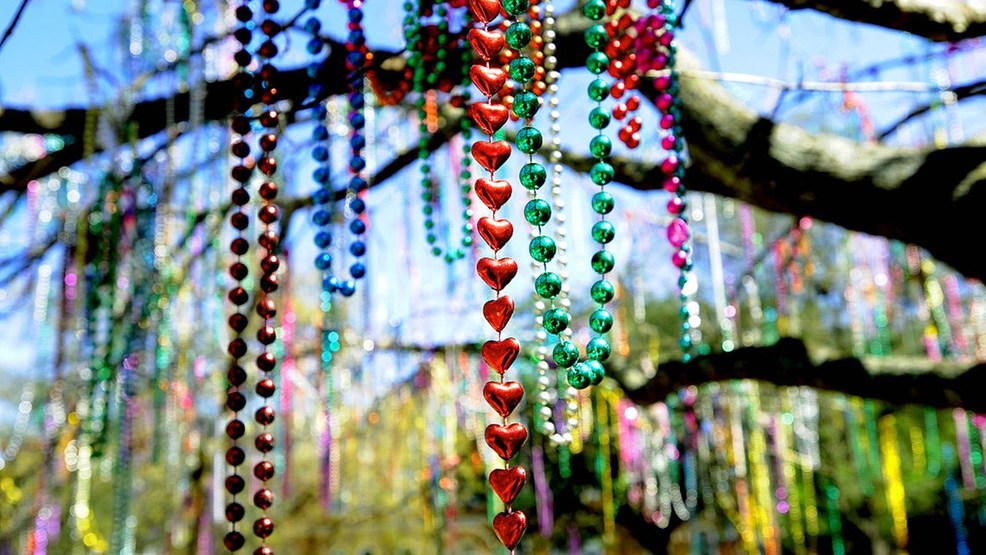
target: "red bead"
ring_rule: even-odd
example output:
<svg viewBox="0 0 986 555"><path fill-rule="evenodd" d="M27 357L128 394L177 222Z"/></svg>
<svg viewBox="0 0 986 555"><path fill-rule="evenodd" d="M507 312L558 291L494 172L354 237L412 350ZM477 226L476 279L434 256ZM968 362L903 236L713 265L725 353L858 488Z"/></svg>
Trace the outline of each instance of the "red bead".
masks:
<svg viewBox="0 0 986 555"><path fill-rule="evenodd" d="M231 446L226 452L225 458L227 463L233 466L237 466L243 463L245 459L245 454L243 450L238 446Z"/></svg>
<svg viewBox="0 0 986 555"><path fill-rule="evenodd" d="M239 5L235 10L235 16L238 21L245 23L251 21L253 17L253 13L249 6L245 5Z"/></svg>
<svg viewBox="0 0 986 555"><path fill-rule="evenodd" d="M263 326L258 329L257 334L257 338L260 343L264 345L269 345L273 343L277 338L275 329L271 326Z"/></svg>
<svg viewBox="0 0 986 555"><path fill-rule="evenodd" d="M676 137L673 135L667 135L661 138L661 144L662 148L669 151L674 149L676 142Z"/></svg>
<svg viewBox="0 0 986 555"><path fill-rule="evenodd" d="M231 145L230 150L233 155L239 158L246 158L250 153L250 146L246 142L238 140Z"/></svg>
<svg viewBox="0 0 986 555"><path fill-rule="evenodd" d="M269 318L273 318L276 314L276 305L272 299L264 298L257 303L256 310L257 314L266 319Z"/></svg>
<svg viewBox="0 0 986 555"><path fill-rule="evenodd" d="M630 119L628 123L628 127L634 132L639 131L642 125L642 117L637 116L631 119Z"/></svg>
<svg viewBox="0 0 986 555"><path fill-rule="evenodd" d="M275 249L279 243L279 239L276 233L272 230L267 230L258 237L258 243L264 248L270 251Z"/></svg>
<svg viewBox="0 0 986 555"><path fill-rule="evenodd" d="M280 4L279 4L278 0L264 0L263 4L263 8L266 13L271 14L277 13L280 8Z"/></svg>
<svg viewBox="0 0 986 555"><path fill-rule="evenodd" d="M240 135L244 135L250 132L252 127L250 119L246 117L241 115L233 118L231 125L232 130Z"/></svg>
<svg viewBox="0 0 986 555"><path fill-rule="evenodd" d="M267 58L268 59L273 58L278 54L278 49L276 45L273 41L267 40L258 48L258 55L263 58Z"/></svg>
<svg viewBox="0 0 986 555"><path fill-rule="evenodd" d="M236 531L231 531L226 533L223 539L223 543L227 550L234 552L242 548L245 542L245 539L241 533Z"/></svg>
<svg viewBox="0 0 986 555"><path fill-rule="evenodd" d="M269 509L272 505L274 500L274 494L270 489L263 488L256 492L253 499L255 506L263 510Z"/></svg>
<svg viewBox="0 0 986 555"><path fill-rule="evenodd" d="M235 495L243 491L245 487L245 481L241 476L234 474L229 476L225 480L225 490L231 494Z"/></svg>
<svg viewBox="0 0 986 555"><path fill-rule="evenodd" d="M270 254L261 260L261 268L263 272L268 273L273 273L277 271L280 264L279 259L275 254Z"/></svg>
<svg viewBox="0 0 986 555"><path fill-rule="evenodd" d="M252 168L242 164L235 166L231 169L231 177L235 180L241 183L245 183L249 181L252 174Z"/></svg>
<svg viewBox="0 0 986 555"><path fill-rule="evenodd" d="M278 220L279 214L278 208L273 205L266 205L261 207L258 213L258 217L264 224L272 224Z"/></svg>
<svg viewBox="0 0 986 555"><path fill-rule="evenodd" d="M249 243L245 239L241 238L237 238L230 242L230 251L234 254L239 255L243 255L247 253L249 248Z"/></svg>
<svg viewBox="0 0 986 555"><path fill-rule="evenodd" d="M271 547L264 545L266 546L261 546L256 549L253 553L253 555L275 555Z"/></svg>
<svg viewBox="0 0 986 555"><path fill-rule="evenodd" d="M626 77L625 82L627 90L632 90L636 89L639 85L639 81L640 77L637 74L633 73Z"/></svg>
<svg viewBox="0 0 986 555"><path fill-rule="evenodd" d="M264 406L257 409L255 413L255 421L259 424L266 426L272 424L275 419L275 412L272 406Z"/></svg>
<svg viewBox="0 0 986 555"><path fill-rule="evenodd" d="M269 378L265 378L257 383L256 387L256 391L261 397L265 398L269 398L275 394L276 388L275 384L273 380Z"/></svg>
<svg viewBox="0 0 986 555"><path fill-rule="evenodd" d="M234 190L231 194L231 199L232 203L241 206L246 204L249 202L250 198L249 192L245 188L241 187Z"/></svg>
<svg viewBox="0 0 986 555"><path fill-rule="evenodd" d="M259 369L266 372L272 371L276 365L276 359L273 353L266 352L258 356L256 362Z"/></svg>
<svg viewBox="0 0 986 555"><path fill-rule="evenodd" d="M277 77L278 71L272 64L266 63L260 68L259 75L262 80L269 83ZM266 127L276 127L278 119L275 119L273 125L265 123L264 122L263 116L261 116L261 123ZM274 113L276 117L276 111L271 110L270 112Z"/></svg>
<svg viewBox="0 0 986 555"><path fill-rule="evenodd" d="M240 281L244 279L249 274L249 270L245 263L240 262L236 262L230 265L229 272L230 274L235 280Z"/></svg>
<svg viewBox="0 0 986 555"><path fill-rule="evenodd" d="M663 114L659 121L659 126L663 129L668 130L674 127L675 123L675 118L670 114Z"/></svg>
<svg viewBox="0 0 986 555"><path fill-rule="evenodd" d="M675 193L681 186L681 182L679 178L673 176L664 180L662 184L662 188L666 191L671 193Z"/></svg>
<svg viewBox="0 0 986 555"><path fill-rule="evenodd" d="M270 110L260 115L259 120L264 127L271 128L277 127L279 122L279 116L277 112L273 110Z"/></svg>
<svg viewBox="0 0 986 555"><path fill-rule="evenodd" d="M262 481L270 480L274 476L275 472L273 462L264 460L257 463L254 467L253 472L255 476Z"/></svg>
<svg viewBox="0 0 986 555"><path fill-rule="evenodd" d="M230 215L230 220L231 226L240 231L247 229L249 226L249 216L242 212L236 212Z"/></svg>
<svg viewBox="0 0 986 555"><path fill-rule="evenodd" d="M627 107L623 104L618 104L613 108L612 113L613 117L618 120L622 120L626 117L627 113Z"/></svg>
<svg viewBox="0 0 986 555"><path fill-rule="evenodd" d="M634 149L638 147L640 143L641 139L640 134L635 132L630 137L628 141L625 141L626 146L629 148Z"/></svg>
<svg viewBox="0 0 986 555"><path fill-rule="evenodd" d="M275 199L278 193L278 188L277 184L271 181L267 181L262 183L259 189L260 196L266 200L271 200Z"/></svg>
<svg viewBox="0 0 986 555"><path fill-rule="evenodd" d="M274 529L274 522L268 517L263 517L257 520L256 520L253 527L254 533L257 537L266 538L272 534Z"/></svg>
<svg viewBox="0 0 986 555"><path fill-rule="evenodd" d="M230 301L239 306L245 304L249 301L249 296L247 292L244 288L240 287L235 287L229 291L227 296Z"/></svg>
<svg viewBox="0 0 986 555"><path fill-rule="evenodd" d="M624 143L628 142L633 132L628 126L624 126L619 130L618 134L618 138Z"/></svg>
<svg viewBox="0 0 986 555"><path fill-rule="evenodd" d="M242 332L246 328L248 321L247 317L244 314L234 313L229 317L228 322L230 328L237 332Z"/></svg>
<svg viewBox="0 0 986 555"><path fill-rule="evenodd" d="M277 167L277 162L274 157L268 156L260 159L257 164L257 168L263 173L268 176L270 176L276 173Z"/></svg>
<svg viewBox="0 0 986 555"><path fill-rule="evenodd" d="M611 87L610 92L612 97L618 99L622 97L626 91L626 87L625 83L621 81L616 81Z"/></svg>
<svg viewBox="0 0 986 555"><path fill-rule="evenodd" d="M268 432L266 432L257 436L255 440L255 445L258 451L265 453L270 452L274 447L274 438L272 434Z"/></svg>
<svg viewBox="0 0 986 555"><path fill-rule="evenodd" d="M235 501L226 506L225 515L226 520L230 522L237 522L243 519L245 514L245 510L243 506Z"/></svg>
<svg viewBox="0 0 986 555"><path fill-rule="evenodd" d="M278 140L277 139L277 135L271 133L266 134L262 135L259 141L259 145L263 151L268 152L272 151L276 149Z"/></svg>
<svg viewBox="0 0 986 555"><path fill-rule="evenodd" d="M278 289L278 278L276 274L264 274L260 280L260 284L261 290L267 293L272 293Z"/></svg>
<svg viewBox="0 0 986 555"><path fill-rule="evenodd" d="M245 407L246 399L242 393L234 390L227 393L226 407L233 412L237 412ZM237 429L237 425L233 423L239 422L239 429L240 435L233 437L235 436L229 435L233 439L242 436L243 431L242 422L235 420L230 422L230 425L234 427L232 429L227 426L227 435L231 432L236 433Z"/></svg>
<svg viewBox="0 0 986 555"><path fill-rule="evenodd" d="M631 111L635 111L639 108L640 104L640 97L635 95L628 98L625 104L626 104L627 109ZM625 90L625 84L624 87Z"/></svg>
<svg viewBox="0 0 986 555"><path fill-rule="evenodd" d="M227 380L229 384L235 387L241 385L246 382L247 374L243 368L234 364L227 371Z"/></svg>

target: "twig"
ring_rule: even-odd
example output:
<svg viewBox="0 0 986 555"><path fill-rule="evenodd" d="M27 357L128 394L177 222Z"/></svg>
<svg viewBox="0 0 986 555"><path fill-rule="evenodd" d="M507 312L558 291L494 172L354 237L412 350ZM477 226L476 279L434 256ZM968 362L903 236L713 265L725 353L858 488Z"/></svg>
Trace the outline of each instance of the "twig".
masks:
<svg viewBox="0 0 986 555"><path fill-rule="evenodd" d="M12 35L14 30L27 6L30 0L22 0L20 5L12 20L5 31L0 41L0 51Z"/></svg>

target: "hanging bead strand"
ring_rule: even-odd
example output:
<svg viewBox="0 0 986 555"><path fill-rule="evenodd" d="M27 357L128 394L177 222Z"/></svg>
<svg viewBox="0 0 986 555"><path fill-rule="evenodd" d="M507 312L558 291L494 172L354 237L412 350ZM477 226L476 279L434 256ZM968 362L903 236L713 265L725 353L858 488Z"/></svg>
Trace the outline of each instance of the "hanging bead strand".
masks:
<svg viewBox="0 0 986 555"><path fill-rule="evenodd" d="M589 327L596 335L586 344L586 361L576 365L569 364L568 381L574 388L581 389L600 383L605 374L602 364L610 356L611 346L605 335L613 326L613 316L604 306L615 297L615 287L605 277L615 267L615 258L605 247L615 236L615 226L605 218L614 208L614 197L604 187L614 179L614 168L606 161L612 150L612 140L602 132L611 122L611 113L600 104L610 95L610 86L599 76L588 85L588 96L598 104L589 113L589 125L598 132L590 141L590 153L597 160L590 171L590 178L600 189L592 198L591 205L594 212L600 217L591 230L591 236L600 249L591 256L590 265L600 278L591 286L590 294L598 308L589 316ZM606 71L610 63L609 57L601 51L609 37L606 27L598 22L606 16L607 7L603 0L591 0L582 7L583 15L594 22L584 34L585 43L594 51L586 59L586 68L593 74L597 76ZM575 357L579 351L574 348Z"/></svg>
<svg viewBox="0 0 986 555"><path fill-rule="evenodd" d="M240 24L233 34L240 47L233 57L238 69L233 81L235 89L234 112L231 122L231 131L234 135L230 148L231 154L238 160L231 170L231 176L236 185L230 197L235 209L230 218L231 225L236 231L236 236L230 244L230 251L237 259L229 266L229 273L236 283L229 291L227 297L237 309L227 320L233 336L228 345L227 351L232 359L227 371L228 388L225 406L233 413L224 430L231 443L226 452L225 459L230 468L225 479L225 489L231 497L225 508L225 517L230 526L223 539L224 547L231 552L239 551L245 543L245 537L237 528L237 523L245 517L245 509L236 497L245 487L245 480L236 470L245 460L245 452L237 442L245 434L245 426L238 413L246 406L246 396L239 390L248 377L240 362L249 349L242 335L248 323L248 315L241 310L249 301L249 295L243 284L249 273L249 269L242 259L250 248L244 232L249 226L249 217L243 207L251 201L246 185L251 176L250 146L246 139L251 129L251 122L244 114L251 102L248 90L252 88L253 76L247 69L253 58L247 47L253 35L247 25L254 15L246 0L235 9L235 16Z"/></svg>
<svg viewBox="0 0 986 555"><path fill-rule="evenodd" d="M529 433L521 423L507 424L507 418L523 398L523 387L516 381L504 382L504 375L519 353L519 342L513 337L503 339L503 330L514 311L514 300L501 292L517 273L517 263L513 259L499 256L499 252L514 233L510 220L496 218L496 213L513 193L509 181L495 179L494 174L511 155L511 145L503 140L494 140L494 136L508 119L508 110L502 101L494 103L493 98L502 90L508 75L502 68L491 67L490 61L502 50L506 41L502 33L490 30L490 24L503 11L514 16L525 13L529 3L525 0L505 0L501 1L473 0L468 3L474 20L480 22L484 27L469 29L468 40L484 63L471 65L470 73L473 83L486 97L486 102L474 102L468 110L477 127L488 135L488 141L474 142L471 150L474 159L489 172L489 176L477 179L475 185L476 194L493 213L478 220L478 233L493 250L494 258L482 257L477 264L477 272L487 285L496 292L496 298L484 304L484 317L498 334L497 340L486 341L482 348L483 360L500 375L500 381L489 381L484 387L484 398L502 418L502 424L490 424L484 433L486 442L504 461L504 468L491 471L489 478L490 486L505 504L505 511L496 514L493 520L494 532L511 554L526 530L527 520L525 513L513 509L511 504L526 483L526 473L521 466L511 467L509 462L525 442Z"/></svg>

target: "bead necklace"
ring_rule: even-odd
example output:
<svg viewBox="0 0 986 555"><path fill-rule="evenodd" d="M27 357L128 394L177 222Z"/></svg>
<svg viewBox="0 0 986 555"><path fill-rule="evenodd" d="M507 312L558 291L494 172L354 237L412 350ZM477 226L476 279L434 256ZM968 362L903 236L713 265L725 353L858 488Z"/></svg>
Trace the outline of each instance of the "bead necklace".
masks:
<svg viewBox="0 0 986 555"><path fill-rule="evenodd" d="M447 3L438 3L436 9L439 20L437 25L422 26L422 18L431 15L432 8L422 1L416 6L409 1L404 4L405 11L405 38L410 55L408 65L413 68L413 89L417 96L416 103L419 122L418 157L424 216L425 238L433 256L443 257L447 264L463 258L473 242L472 231L471 193L468 145L464 150L466 165L459 173L463 223L461 230L460 246L453 249L450 242L446 250L437 245L435 213L440 210L441 196L440 188L431 171L431 154L428 149L429 137L438 130L438 117L437 98L439 89L451 89L451 84L438 81L446 70L446 59L450 50L449 12ZM471 129L468 124L468 118L463 118L461 125L462 137L468 143L471 138ZM469 100L467 91L464 100Z"/></svg>
<svg viewBox="0 0 986 555"><path fill-rule="evenodd" d="M230 245L230 250L237 260L229 266L229 272L235 283L226 296L236 308L227 321L233 335L226 350L232 358L227 372L228 390L225 406L232 414L225 431L231 443L225 454L226 463L232 467L225 478L225 489L232 496L225 509L225 518L230 524L222 542L228 551L235 552L243 547L245 538L236 525L245 516L245 510L236 497L245 488L245 480L236 470L245 460L245 453L237 441L245 434L245 426L238 413L246 406L246 398L239 388L245 383L247 375L239 360L246 355L248 348L242 334L248 323L248 315L240 309L249 302L249 294L242 285L250 270L241 258L248 252L249 244L244 233L249 225L249 217L243 208L251 198L245 186L250 179L252 169L248 160L251 149L246 139L252 125L244 113L249 108L253 76L247 69L252 60L252 54L247 50L252 34L247 25L253 17L248 0L244 0L235 10L235 15L240 24L233 34L240 46L234 56L238 69L233 81L235 91L233 116L230 130L235 134L229 151L239 160L231 170L231 177L237 185L230 196L235 209L229 220L237 235Z"/></svg>
<svg viewBox="0 0 986 555"><path fill-rule="evenodd" d="M494 140L493 136L508 119L508 111L504 103L493 103L493 99L503 88L508 74L503 69L491 67L490 62L503 48L505 41L504 33L490 30L490 23L500 15L501 10L512 16L523 14L528 8L527 0L470 0L469 5L472 17L484 27L469 29L468 40L484 63L471 65L470 76L474 84L487 99L473 103L469 108L469 113L478 128L488 135L488 141L478 141L472 144L472 156L490 175L477 179L475 185L476 196L492 211L492 216L480 217L477 226L480 235L493 250L493 258L484 257L477 262L477 272L486 284L496 292L496 298L487 302L483 309L484 317L499 336L496 340L487 341L482 348L483 359L500 375L500 381L489 381L484 387L484 397L502 419L502 424L490 424L484 434L486 442L504 462L504 469L494 469L489 476L490 487L505 504L505 511L494 516L493 527L499 540L512 553L526 530L527 520L525 513L512 509L511 504L526 484L526 471L520 466L511 467L509 463L529 436L526 428L520 422L507 425L506 420L523 398L523 386L517 381L504 382L504 374L516 358L520 349L519 341L512 337L503 340L502 332L514 311L514 300L501 292L516 275L518 268L515 259L499 257L499 252L513 234L513 227L509 220L496 218L496 212L512 195L512 186L508 181L495 179L494 174L510 157L511 145L503 140Z"/></svg>
<svg viewBox="0 0 986 555"><path fill-rule="evenodd" d="M263 376L254 388L264 403L256 412L255 419L263 428L254 440L255 446L262 458L253 468L254 476L263 483L253 496L254 505L262 511L261 517L254 521L253 534L261 540L261 546L255 551L255 555L268 555L273 552L266 543L274 528L274 522L266 513L273 503L274 495L267 483L274 476L275 467L268 454L274 449L274 436L268 429L274 420L275 410L270 401L276 389L272 375L278 362L271 346L277 339L275 316L278 308L271 296L279 287L277 272L281 262L276 252L280 238L274 225L278 220L279 212L274 200L276 196L276 185L273 179L277 169L277 162L273 153L278 143L277 130L280 123L280 115L273 106L277 94L276 83L278 71L269 61L279 52L272 38L279 30L279 25L270 19L280 9L277 0L264 0L262 5L265 16L259 27L266 36L256 52L261 63L260 101L265 105L258 122L266 129L258 141L261 151L257 167L265 177L261 193L263 202L258 211L258 218L265 226L258 243L264 250L260 263L261 275L259 283L261 292L255 311L264 320L257 332L257 340L265 347L255 361Z"/></svg>
<svg viewBox="0 0 986 555"><path fill-rule="evenodd" d="M638 51L640 35L633 37L629 32L635 23L629 12L625 11L617 18L611 18L605 27L610 37L604 51L610 59L608 72L616 80L610 88L610 95L617 100L621 99L628 90L636 89L639 83L638 68ZM618 139L631 149L638 147L640 142L641 117L632 115L640 107L640 97L632 94L625 102L618 103L612 110L613 119L626 122L617 134ZM607 14L611 16L615 14L617 9L626 10L630 7L630 0L607 0Z"/></svg>
<svg viewBox="0 0 986 555"><path fill-rule="evenodd" d="M687 222L684 178L684 167L680 160L683 144L681 139L679 86L675 63L676 49L674 32L677 25L677 17L673 9L672 0L648 0L648 6L659 11L659 16L655 23L661 23L664 32L658 36L658 43L664 51L670 73L655 78L653 83L659 94L655 104L661 113L659 127L666 132L661 141L661 146L670 154L659 164L664 177L663 188L674 195L667 205L667 209L673 218L667 229L667 239L676 250L672 256L672 262L680 271L678 285L681 304L680 316L682 333L679 342L683 361L691 360L693 344L692 328L689 322L691 316L687 305L690 294L688 286L692 264L689 226Z"/></svg>

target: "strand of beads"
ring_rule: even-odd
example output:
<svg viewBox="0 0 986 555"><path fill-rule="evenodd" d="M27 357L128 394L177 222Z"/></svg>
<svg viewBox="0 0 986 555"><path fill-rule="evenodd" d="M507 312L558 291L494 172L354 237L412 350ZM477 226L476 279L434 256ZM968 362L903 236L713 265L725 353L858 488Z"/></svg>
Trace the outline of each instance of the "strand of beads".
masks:
<svg viewBox="0 0 986 555"><path fill-rule="evenodd" d="M605 81L597 77L588 87L589 97L598 104L589 113L589 123L598 133L590 142L590 151L596 162L590 170L590 178L600 189L592 198L592 208L599 216L599 220L592 226L591 237L601 248L591 256L590 265L600 278L591 286L590 295L599 306L589 317L589 328L598 335L589 340L586 346L587 361L577 364L578 348L570 342L560 342L553 353L556 363L568 369L568 383L579 390L600 383L605 374L602 364L610 355L611 347L605 335L612 327L614 316L604 307L615 295L615 287L606 278L606 274L612 270L615 264L615 258L605 247L615 237L615 227L605 218L614 208L614 198L604 187L614 179L614 169L606 160L612 151L612 141L602 131L610 123L611 115L600 103L609 96L610 88ZM582 7L583 16L596 22L586 30L584 36L586 43L594 51L587 57L586 66L589 71L597 76L606 70L609 65L609 57L601 50L608 38L607 29L599 22L606 14L606 6L603 0L591 0Z"/></svg>
<svg viewBox="0 0 986 555"><path fill-rule="evenodd" d="M472 176L467 165L459 176L466 185L460 187L463 223L461 230L460 246L453 249L449 240L446 250L439 246L436 230L435 214L440 208L441 195L439 183L432 174L431 153L428 147L430 135L438 130L437 89L451 90L451 84L439 83L439 79L445 72L449 50L449 12L446 3L438 3L436 8L439 19L437 25L422 26L422 17L431 16L431 8L420 2L416 6L408 0L404 5L405 11L405 37L410 55L408 65L413 68L413 89L417 96L416 103L419 122L418 157L424 216L425 238L432 254L437 257L443 257L447 264L463 258L467 250L472 244L471 201L471 187L467 185ZM462 129L464 139L468 141L471 137L468 121L464 117ZM468 163L468 147L465 154Z"/></svg>
<svg viewBox="0 0 986 555"><path fill-rule="evenodd" d="M494 469L489 476L490 487L505 504L505 511L498 513L493 520L494 532L506 548L512 552L526 531L527 519L524 512L513 510L511 504L526 483L526 471L520 466L511 467L509 462L526 441L528 432L520 422L507 425L507 418L521 401L524 392L521 383L514 381L504 381L504 374L519 354L520 344L514 337L503 339L503 330L513 313L515 304L512 298L501 293L518 271L516 260L499 256L499 252L512 236L513 227L509 220L496 218L496 213L513 193L509 181L495 179L494 174L511 155L510 143L492 137L508 119L508 110L502 101L494 103L492 98L501 92L508 74L501 68L491 67L490 61L504 48L505 34L490 30L490 23L499 16L501 9L512 16L526 12L528 2L521 0L475 0L468 4L474 20L480 22L484 28L471 28L467 38L483 63L470 66L470 78L487 100L473 103L469 108L469 114L478 128L488 135L488 140L473 143L471 152L474 158L490 175L477 179L475 185L476 194L493 213L478 220L477 228L480 235L493 250L493 258L483 257L477 263L477 272L486 284L496 292L496 298L487 302L483 309L484 317L498 335L497 340L485 341L481 354L488 365L499 374L501 380L488 382L484 387L484 398L502 418L502 423L488 425L484 435L486 442L504 461L504 469Z"/></svg>
<svg viewBox="0 0 986 555"><path fill-rule="evenodd" d="M251 198L245 187L251 176L251 168L247 160L251 150L246 138L251 128L251 122L244 114L251 101L247 94L252 85L252 76L246 69L253 59L246 47L250 42L252 34L246 23L252 20L253 14L248 1L244 0L234 12L240 25L233 33L241 48L233 56L239 70L233 81L236 92L234 99L234 116L231 121L231 130L236 135L231 144L230 151L239 161L230 171L236 186L231 195L234 211L229 220L237 235L229 246L236 259L229 267L229 273L236 283L229 291L227 297L237 309L227 321L234 335L228 345L227 351L232 358L227 373L228 391L225 405L233 414L226 427L226 433L231 442L225 454L226 463L232 467L225 480L225 488L232 498L225 508L225 517L230 526L223 539L224 547L232 553L244 547L245 539L236 524L244 518L245 509L237 500L237 495L245 488L245 480L235 470L245 461L245 453L237 442L245 433L245 426L238 413L246 406L246 397L238 389L247 380L246 372L240 364L240 359L246 355L248 349L242 334L248 323L248 317L240 309L249 302L249 294L243 286L243 281L250 272L242 258L248 251L249 245L244 233L249 225L249 217L243 208Z"/></svg>
<svg viewBox="0 0 986 555"><path fill-rule="evenodd" d="M279 217L279 211L275 202L277 187L274 177L277 170L277 162L274 153L278 140L277 131L281 118L273 105L277 94L276 81L279 71L270 63L279 51L272 39L281 28L272 18L280 8L277 0L265 0L262 4L264 18L259 27L265 36L257 51L261 64L260 101L265 105L258 122L266 129L258 141L261 151L257 167L265 177L261 193L263 202L258 211L258 219L265 225L258 242L263 251L260 262L260 294L255 311L264 321L257 331L257 340L265 347L255 361L263 376L254 389L263 400L263 405L256 411L255 420L263 427L253 442L262 459L254 465L254 476L261 481L261 487L254 493L253 504L263 512L253 525L253 534L261 540L261 546L254 551L255 555L269 555L272 551L267 544L267 539L274 531L274 522L266 513L273 503L274 495L268 485L276 470L268 455L274 449L274 437L268 427L273 423L275 411L270 401L276 389L272 375L278 361L270 346L277 340L275 316L278 310L271 296L279 287L277 272L280 266L278 254L279 236L275 226Z"/></svg>
<svg viewBox="0 0 986 555"><path fill-rule="evenodd" d="M604 51L610 59L608 72L616 80L610 88L610 95L618 101L630 90L636 89L639 84L638 67L638 52L633 46L635 42L629 31L634 25L634 20L628 11L624 11L619 17L612 17L605 26L610 37ZM640 106L640 97L632 94L625 102L620 102L613 108L612 115L614 119L626 122L618 132L617 137L627 148L634 149L638 147L641 139L639 132L642 126L642 118L633 114ZM627 10L630 6L630 0L609 0L607 4L607 14L614 15L618 9Z"/></svg>
<svg viewBox="0 0 986 555"><path fill-rule="evenodd" d="M687 286L692 265L689 227L687 222L684 177L684 167L679 158L684 145L681 140L680 111L678 92L678 79L674 64L676 49L674 35L677 19L671 0L655 0L648 0L648 6L658 9L663 31L658 38L658 42L665 51L669 73L655 78L654 85L659 94L655 104L661 113L659 127L666 132L661 141L661 146L670 154L659 164L664 177L663 188L674 195L667 205L667 209L673 218L667 229L667 239L676 250L672 256L672 262L680 271L678 283L681 306L680 312L682 333L679 341L683 361L689 361L692 355L693 340L689 320L691 316L688 307L689 292Z"/></svg>

